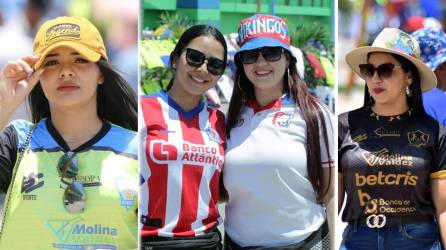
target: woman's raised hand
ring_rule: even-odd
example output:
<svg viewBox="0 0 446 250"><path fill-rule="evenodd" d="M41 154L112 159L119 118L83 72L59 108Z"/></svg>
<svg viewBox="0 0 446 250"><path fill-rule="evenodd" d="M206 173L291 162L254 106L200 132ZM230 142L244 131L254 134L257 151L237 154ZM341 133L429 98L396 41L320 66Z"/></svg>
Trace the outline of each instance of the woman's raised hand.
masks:
<svg viewBox="0 0 446 250"><path fill-rule="evenodd" d="M34 72L32 67L39 58L36 56L27 56L15 61L8 62L3 68L1 72L2 77L0 77L0 129L3 128L10 117L17 108L25 99L37 83L44 69L42 68Z"/></svg>

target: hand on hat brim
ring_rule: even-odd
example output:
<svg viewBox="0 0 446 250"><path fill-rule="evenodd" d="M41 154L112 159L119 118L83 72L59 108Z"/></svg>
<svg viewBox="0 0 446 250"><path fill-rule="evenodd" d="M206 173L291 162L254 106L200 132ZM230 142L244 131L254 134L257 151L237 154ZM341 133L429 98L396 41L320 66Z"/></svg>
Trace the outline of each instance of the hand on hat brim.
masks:
<svg viewBox="0 0 446 250"><path fill-rule="evenodd" d="M34 68L35 70L39 69L42 65L43 62L48 54L55 49L61 47L66 47L70 48L74 50L84 57L85 57L85 59L91 62L98 62L101 57L101 54L93 50L88 47L77 42L69 41L63 41L56 43L49 46L40 54L38 55L40 56L39 60L35 63Z"/></svg>

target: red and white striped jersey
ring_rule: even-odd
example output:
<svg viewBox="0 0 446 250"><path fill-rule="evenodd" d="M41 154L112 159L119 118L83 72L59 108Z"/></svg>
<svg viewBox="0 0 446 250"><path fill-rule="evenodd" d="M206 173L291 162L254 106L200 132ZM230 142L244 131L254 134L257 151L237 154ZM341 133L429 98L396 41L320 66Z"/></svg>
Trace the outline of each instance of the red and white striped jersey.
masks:
<svg viewBox="0 0 446 250"><path fill-rule="evenodd" d="M186 112L164 92L141 97L142 124L141 129L141 175L142 181L140 201L140 210L141 218L140 222L141 236L184 237L202 235L217 226L221 221L217 208L220 172L224 161L224 149L226 141L224 117L223 113L202 103L193 110Z"/></svg>

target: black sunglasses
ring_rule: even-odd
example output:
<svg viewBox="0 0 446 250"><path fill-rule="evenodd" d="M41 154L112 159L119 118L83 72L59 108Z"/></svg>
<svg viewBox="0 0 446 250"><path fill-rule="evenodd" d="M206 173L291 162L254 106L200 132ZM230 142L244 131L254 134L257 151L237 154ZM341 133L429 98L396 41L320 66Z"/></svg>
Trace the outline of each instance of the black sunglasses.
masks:
<svg viewBox="0 0 446 250"><path fill-rule="evenodd" d="M365 78L373 78L375 71L377 72L378 76L381 80L384 79L389 78L392 76L394 68L398 67L402 67L401 66L392 64L393 63L385 63L375 68L374 65L370 64L360 64L359 67L361 75Z"/></svg>
<svg viewBox="0 0 446 250"><path fill-rule="evenodd" d="M83 211L85 207L86 195L84 187L82 182L76 180L75 177L78 175L79 169L78 161L76 157L74 152L69 151L62 156L59 161L57 166L58 172L61 177L61 182L67 185L64 192L63 198L63 202L66 210L72 213L78 213ZM70 178L71 182L64 181L64 178Z"/></svg>
<svg viewBox="0 0 446 250"><path fill-rule="evenodd" d="M255 63L258 59L259 55L262 54L262 56L266 61L273 62L280 60L282 55L283 49L282 47L263 47L259 49L258 49L242 51L239 53L240 59L243 64L250 64Z"/></svg>
<svg viewBox="0 0 446 250"><path fill-rule="evenodd" d="M200 67L206 60L207 62L207 71L213 75L218 76L223 74L226 66L224 61L220 59L212 57L208 58L200 51L190 48L186 48L186 60L188 64L189 65L193 67Z"/></svg>

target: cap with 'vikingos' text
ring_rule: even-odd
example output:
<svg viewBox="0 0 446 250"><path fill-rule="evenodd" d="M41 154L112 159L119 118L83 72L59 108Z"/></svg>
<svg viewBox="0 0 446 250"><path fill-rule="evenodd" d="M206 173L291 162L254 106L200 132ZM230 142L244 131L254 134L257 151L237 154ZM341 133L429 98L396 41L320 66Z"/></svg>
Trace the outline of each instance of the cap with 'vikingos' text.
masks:
<svg viewBox="0 0 446 250"><path fill-rule="evenodd" d="M290 33L288 27L283 18L275 16L263 14L256 14L256 15L243 19L238 29L238 37L237 42L241 49L236 53L247 50L251 50L263 47L281 47L290 52L293 57L297 58L290 48Z"/></svg>

